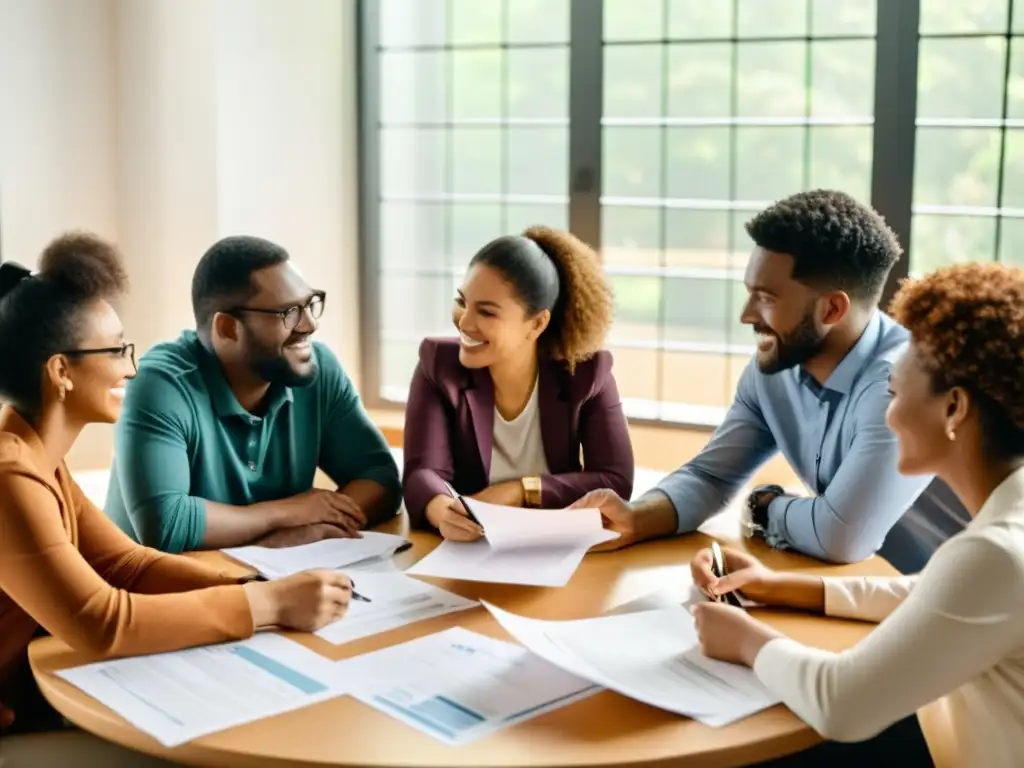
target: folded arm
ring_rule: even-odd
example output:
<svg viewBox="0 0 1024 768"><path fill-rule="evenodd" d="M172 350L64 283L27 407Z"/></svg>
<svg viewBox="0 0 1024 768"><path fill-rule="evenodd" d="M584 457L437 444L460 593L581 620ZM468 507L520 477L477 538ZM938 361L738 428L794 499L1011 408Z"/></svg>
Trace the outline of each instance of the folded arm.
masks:
<svg viewBox="0 0 1024 768"><path fill-rule="evenodd" d="M340 491L354 499L366 515L368 528L393 517L398 511L402 497L398 468L393 455L382 433L369 418L353 385L337 360L325 347L318 346L317 350L323 383L321 388L323 421L321 432L320 468L337 484Z"/></svg>
<svg viewBox="0 0 1024 768"><path fill-rule="evenodd" d="M3 480L0 492L5 500L4 514L0 516L0 588L45 629L69 645L97 655L129 655L153 653L247 637L254 632L251 611L242 585L220 586L171 594L143 595L116 588L103 579L72 544L62 524L58 503L51 491L35 479L11 475ZM127 566L116 564L125 557L103 540L102 520L90 519L87 511L83 537L89 540L86 549L108 570L124 572ZM136 576L136 581L146 581L145 576Z"/></svg>
<svg viewBox="0 0 1024 768"><path fill-rule="evenodd" d="M121 417L116 428L116 463L117 481L128 516L139 542L163 551L175 553L199 549L213 549L247 544L287 524L280 510L271 504L239 507L213 502L190 494L191 480L189 444L198 438L187 397L177 383L158 371L142 369L129 387Z"/></svg>
<svg viewBox="0 0 1024 768"><path fill-rule="evenodd" d="M930 476L902 476L898 470L898 440L885 423L885 413L890 399L886 382L877 382L865 390L854 409L856 428L853 442L839 469L823 495L805 498L782 496L772 501L769 507L767 539L774 546L786 546L819 559L843 563L859 561L871 556L881 547L886 535L931 480Z"/></svg>
<svg viewBox="0 0 1024 768"><path fill-rule="evenodd" d="M659 498L667 498L676 513L676 533L693 532L709 518L722 510L758 469L777 450L775 440L761 412L753 377L752 361L746 368L740 380L735 398L724 420L698 455L685 465L662 480L657 487L638 501L637 507L659 504ZM661 535L673 532L665 529Z"/></svg>
<svg viewBox="0 0 1024 768"><path fill-rule="evenodd" d="M825 738L840 741L857 741L872 737L900 719L984 673L1024 642L1024 615L1019 609L1024 596L1024 569L1017 554L986 538L967 537L951 541L935 555L929 569L900 604L875 630L853 648L838 654L809 648L789 639L772 640L761 649L754 664L755 673L784 703Z"/></svg>

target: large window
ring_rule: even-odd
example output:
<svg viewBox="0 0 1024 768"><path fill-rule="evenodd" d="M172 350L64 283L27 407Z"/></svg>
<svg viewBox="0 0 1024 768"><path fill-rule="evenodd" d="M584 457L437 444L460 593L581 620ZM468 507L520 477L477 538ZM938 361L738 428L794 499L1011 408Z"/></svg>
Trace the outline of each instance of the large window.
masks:
<svg viewBox="0 0 1024 768"><path fill-rule="evenodd" d="M909 252L893 278L963 259L1024 259L1024 52L1014 34L1024 30L1024 0L627 0L361 0L361 86L364 297L364 395L371 404L403 402L422 336L451 333L451 297L471 255L489 239L539 222L570 229L597 248L616 291L616 322L608 343L616 357L616 376L630 417L710 425L720 420L751 351L751 332L737 321L745 293L741 277L751 246L743 225L751 215L779 197L814 187L841 188L881 210Z"/></svg>
<svg viewBox="0 0 1024 768"><path fill-rule="evenodd" d="M974 0L962 3L945 0L921 0L918 89L917 143L913 198L913 247L912 272L921 273L958 261L997 260L1024 264L1024 41L1015 35L1024 32L1024 3L1005 0Z"/></svg>
<svg viewBox="0 0 1024 768"><path fill-rule="evenodd" d="M874 2L767 0L607 0L604 4L601 250L616 291L617 320L610 343L618 363L618 384L630 415L674 421L715 423L731 399L737 379L752 352L752 334L737 319L746 295L741 275L752 245L742 226L751 215L777 198L808 188L840 186L862 199L870 199L875 37Z"/></svg>

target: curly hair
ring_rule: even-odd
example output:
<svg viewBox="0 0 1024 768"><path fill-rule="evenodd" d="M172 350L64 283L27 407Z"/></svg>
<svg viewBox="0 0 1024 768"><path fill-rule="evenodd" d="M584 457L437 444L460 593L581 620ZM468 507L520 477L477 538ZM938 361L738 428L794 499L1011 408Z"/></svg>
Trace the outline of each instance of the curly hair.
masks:
<svg viewBox="0 0 1024 768"><path fill-rule="evenodd" d="M808 285L826 290L843 290L853 299L873 304L878 301L891 268L899 260L902 250L894 233L878 213L841 191L815 190L796 194L779 201L753 217L744 227L756 245L766 250L790 255L794 260L792 277Z"/></svg>
<svg viewBox="0 0 1024 768"><path fill-rule="evenodd" d="M564 362L572 372L578 363L591 357L602 348L612 321L613 309L613 294L593 249L571 234L543 226L527 228L520 236L502 236L483 247L472 259L470 265L483 264L494 269L510 283L530 315L550 309L551 319L539 342L539 352L547 358Z"/></svg>
<svg viewBox="0 0 1024 768"><path fill-rule="evenodd" d="M96 299L114 300L128 291L128 280L119 251L111 244L89 233L73 232L58 237L47 246L40 258L38 272L34 274L24 267L13 262L0 263L0 361L0 398L8 402L26 417L34 418L42 404L42 368L50 356L74 349L81 342L82 310Z"/></svg>
<svg viewBox="0 0 1024 768"><path fill-rule="evenodd" d="M931 375L934 390L941 393L957 385L972 394L978 408L989 447L1000 456L1024 455L1024 270L998 263L967 263L941 269L920 279L904 281L894 298L890 310L893 317L909 330L917 353Z"/></svg>

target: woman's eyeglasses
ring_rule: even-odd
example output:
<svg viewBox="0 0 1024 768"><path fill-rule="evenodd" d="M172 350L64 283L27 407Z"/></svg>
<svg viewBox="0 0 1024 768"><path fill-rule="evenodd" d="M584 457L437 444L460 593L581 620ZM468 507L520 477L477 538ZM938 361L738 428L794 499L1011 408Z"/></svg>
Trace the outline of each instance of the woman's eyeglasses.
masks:
<svg viewBox="0 0 1024 768"><path fill-rule="evenodd" d="M271 309L247 307L237 307L230 312L235 313L245 312L276 316L280 317L286 329L290 331L295 329L301 321L304 312L308 312L312 320L318 320L323 314L326 297L325 292L319 291L314 293L304 305L296 305L281 309Z"/></svg>
<svg viewBox="0 0 1024 768"><path fill-rule="evenodd" d="M133 367L137 368L135 356L135 343L124 343L119 346L113 347L66 350L59 353L69 356L79 356L98 355L102 354L109 355L116 355L122 358L126 358L131 360Z"/></svg>

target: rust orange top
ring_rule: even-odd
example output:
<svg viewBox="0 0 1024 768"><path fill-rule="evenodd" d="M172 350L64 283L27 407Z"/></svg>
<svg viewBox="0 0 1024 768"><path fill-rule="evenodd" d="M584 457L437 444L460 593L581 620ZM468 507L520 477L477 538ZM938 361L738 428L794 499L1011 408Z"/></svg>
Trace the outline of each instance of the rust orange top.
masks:
<svg viewBox="0 0 1024 768"><path fill-rule="evenodd" d="M184 557L160 553L133 542L89 500L71 476L65 464L50 458L33 427L7 407L0 410L0 678L20 659L39 626L71 646L97 656L121 656L154 653L249 637L254 629L248 600L238 579Z"/></svg>

